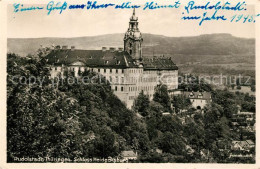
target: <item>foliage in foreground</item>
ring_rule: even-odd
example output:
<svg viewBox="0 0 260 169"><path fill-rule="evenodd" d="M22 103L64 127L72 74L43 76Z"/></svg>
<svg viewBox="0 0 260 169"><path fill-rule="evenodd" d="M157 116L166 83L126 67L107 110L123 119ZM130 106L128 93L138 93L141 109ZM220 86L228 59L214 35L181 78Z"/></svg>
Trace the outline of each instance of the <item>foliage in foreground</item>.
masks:
<svg viewBox="0 0 260 169"><path fill-rule="evenodd" d="M213 93L213 103L206 108L204 115L196 112L191 108L191 104L187 99L179 97L170 98L167 92L167 87L162 85L157 87L152 102L142 91L138 96L133 107L133 111L128 110L124 104L114 95L110 88L109 84L104 83L90 84L86 85L82 84L71 84L58 82L53 85L53 81L49 78L49 69L46 64L44 57L28 57L24 58L8 53L7 78L7 155L8 162L14 162L14 157L44 157L67 158L73 159L79 157L90 158L94 157L98 158L117 157L124 150L133 150L138 153L139 157L137 162L230 162L223 160L228 157L220 154L217 140L224 140L228 145L231 139L238 139L240 133L230 132L230 119L233 113L237 112L237 105L241 105L243 110L254 110L255 105L254 99L250 96L239 93L234 94L227 91L212 91L209 85L203 86L184 86L188 88L206 88ZM28 85L28 80L32 75L38 79L44 79L43 85ZM83 72L84 76L93 77L95 74L88 72ZM21 83L15 83L13 80L22 75ZM171 116L163 116L162 112L170 112ZM177 114L173 115L172 102L176 110ZM192 154L187 147L194 149ZM140 113L141 117L136 116L136 113ZM188 112L181 112L184 108ZM163 152L157 152L158 149ZM200 153L205 151L204 155Z"/></svg>

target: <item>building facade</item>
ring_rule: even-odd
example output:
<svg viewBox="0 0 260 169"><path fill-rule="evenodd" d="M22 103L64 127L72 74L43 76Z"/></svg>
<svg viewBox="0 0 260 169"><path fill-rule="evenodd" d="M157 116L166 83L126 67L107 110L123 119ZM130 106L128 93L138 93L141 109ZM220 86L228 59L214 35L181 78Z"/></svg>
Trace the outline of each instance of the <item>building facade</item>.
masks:
<svg viewBox="0 0 260 169"><path fill-rule="evenodd" d="M210 92L189 92L185 91L180 94L184 95L187 99L188 97L191 103L193 108L200 110L203 110L208 103L209 105L212 101L211 94Z"/></svg>
<svg viewBox="0 0 260 169"><path fill-rule="evenodd" d="M53 78L59 76L63 77L65 71L72 71L75 77L80 76L80 72L83 72L87 70L95 72L102 75L110 82L111 88L121 101L125 103L129 109L133 106L134 100L139 94L143 90L145 94L149 96L151 100L155 91L155 87L160 84L166 84L169 90L177 89L178 85L178 68L171 58L152 56L154 57L147 57L143 56L142 49L143 38L138 26L138 17L135 16L135 10L130 18L129 27L124 37L124 48L117 48L112 47L108 48L104 47L100 50L82 50L76 49L73 45L69 50L67 46L63 46L60 48L53 49L47 56L48 62L51 66L51 77Z"/></svg>

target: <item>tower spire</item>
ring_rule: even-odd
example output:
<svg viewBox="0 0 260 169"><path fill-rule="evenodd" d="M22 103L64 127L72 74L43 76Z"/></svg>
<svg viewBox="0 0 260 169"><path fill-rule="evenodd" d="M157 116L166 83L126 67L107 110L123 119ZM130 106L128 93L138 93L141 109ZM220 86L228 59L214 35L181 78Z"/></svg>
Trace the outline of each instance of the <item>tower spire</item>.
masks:
<svg viewBox="0 0 260 169"><path fill-rule="evenodd" d="M137 60L141 60L142 56L142 46L141 46L143 39L142 40L142 35L138 27L138 17L135 16L135 8L133 8L133 12L129 22L129 27L126 33L125 32L124 43L124 50L129 53L132 57L132 58Z"/></svg>

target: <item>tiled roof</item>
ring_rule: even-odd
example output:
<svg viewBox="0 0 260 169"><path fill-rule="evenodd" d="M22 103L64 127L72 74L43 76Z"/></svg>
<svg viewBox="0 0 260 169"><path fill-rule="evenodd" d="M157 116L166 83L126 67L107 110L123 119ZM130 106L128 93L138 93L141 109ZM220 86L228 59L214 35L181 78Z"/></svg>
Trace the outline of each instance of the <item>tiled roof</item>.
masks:
<svg viewBox="0 0 260 169"><path fill-rule="evenodd" d="M104 51L100 50L83 50L73 49L75 50L67 49L61 49L57 50L54 50L49 54L45 57L48 59L48 63L52 65L71 65L71 64L79 61L84 63L86 66L91 67L111 67L122 68L133 67L137 67L139 66L135 64L135 62L132 58L127 52L121 51L112 51L108 50ZM172 60L168 58L164 58L160 57L162 58L144 59L143 58L143 63L144 69L161 70L178 70L178 67L174 64Z"/></svg>
<svg viewBox="0 0 260 169"><path fill-rule="evenodd" d="M251 145L254 145L254 142L251 140L246 140L247 143Z"/></svg>
<svg viewBox="0 0 260 169"><path fill-rule="evenodd" d="M166 69L173 70L178 70L178 68L171 59L172 58L158 57L154 57L152 58L145 58L143 59L144 69L157 69L161 70L159 69L168 70Z"/></svg>
<svg viewBox="0 0 260 169"><path fill-rule="evenodd" d="M238 144L242 147L245 147L250 145L254 145L253 141L251 140L247 140L245 141L232 141L232 143L233 145Z"/></svg>
<svg viewBox="0 0 260 169"><path fill-rule="evenodd" d="M119 67L117 68L133 67L135 66L132 59L128 53L121 51L123 52L115 51L113 52L109 50L105 51L99 50L80 50L76 49L74 50L68 49L64 50L60 49L62 50L53 50L50 54L45 57L47 58L49 64L59 65L63 64L65 65L69 65L75 62L79 61L85 63L86 66L93 67Z"/></svg>

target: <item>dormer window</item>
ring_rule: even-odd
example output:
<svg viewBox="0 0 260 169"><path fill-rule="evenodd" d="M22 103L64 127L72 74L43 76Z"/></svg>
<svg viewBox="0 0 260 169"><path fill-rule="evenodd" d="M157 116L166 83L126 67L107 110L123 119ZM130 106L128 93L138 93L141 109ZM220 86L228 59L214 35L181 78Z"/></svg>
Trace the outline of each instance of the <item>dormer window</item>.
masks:
<svg viewBox="0 0 260 169"><path fill-rule="evenodd" d="M92 56L90 56L90 59L92 59Z"/></svg>
<svg viewBox="0 0 260 169"><path fill-rule="evenodd" d="M105 64L108 64L110 62L107 60L106 59Z"/></svg>
<svg viewBox="0 0 260 169"><path fill-rule="evenodd" d="M119 59L118 61L117 59L116 64L119 65L120 63Z"/></svg>
<svg viewBox="0 0 260 169"><path fill-rule="evenodd" d="M204 95L200 94L199 93L198 98L203 98L203 96Z"/></svg>
<svg viewBox="0 0 260 169"><path fill-rule="evenodd" d="M194 97L194 94L192 93L191 92L189 96L190 98Z"/></svg>

